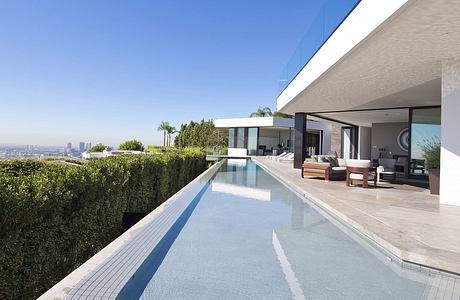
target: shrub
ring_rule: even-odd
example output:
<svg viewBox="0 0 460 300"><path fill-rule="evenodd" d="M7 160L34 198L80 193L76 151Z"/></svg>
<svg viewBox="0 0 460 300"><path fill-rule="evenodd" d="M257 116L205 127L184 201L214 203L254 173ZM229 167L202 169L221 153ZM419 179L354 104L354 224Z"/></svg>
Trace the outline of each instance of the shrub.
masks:
<svg viewBox="0 0 460 300"><path fill-rule="evenodd" d="M145 150L143 145L140 141L134 140L128 140L130 141L125 141L125 142L119 145L119 149L122 150L141 151Z"/></svg>
<svg viewBox="0 0 460 300"><path fill-rule="evenodd" d="M149 152L160 153L162 153L172 151L176 151L177 149L176 147L172 146L161 146L149 145L146 150Z"/></svg>
<svg viewBox="0 0 460 300"><path fill-rule="evenodd" d="M8 160L0 161L0 172L17 176L22 175L29 175L34 173L40 170L45 164L41 161L29 159L23 160L17 159L15 160Z"/></svg>
<svg viewBox="0 0 460 300"><path fill-rule="evenodd" d="M14 160L0 163L0 299L25 299L37 297L72 271L122 233L122 215L127 212L135 212L148 213L206 169L207 165L204 153L198 149L184 149L151 157L140 155L117 156L92 160L80 166L28 160Z"/></svg>
<svg viewBox="0 0 460 300"><path fill-rule="evenodd" d="M100 143L97 144L93 146L89 149L86 151L91 152L101 152L105 150L107 146L104 145Z"/></svg>
<svg viewBox="0 0 460 300"><path fill-rule="evenodd" d="M424 139L419 145L422 151L423 156L426 161L426 168L429 169L439 169L440 167L440 155L441 143L439 139L440 138L434 138L430 139Z"/></svg>

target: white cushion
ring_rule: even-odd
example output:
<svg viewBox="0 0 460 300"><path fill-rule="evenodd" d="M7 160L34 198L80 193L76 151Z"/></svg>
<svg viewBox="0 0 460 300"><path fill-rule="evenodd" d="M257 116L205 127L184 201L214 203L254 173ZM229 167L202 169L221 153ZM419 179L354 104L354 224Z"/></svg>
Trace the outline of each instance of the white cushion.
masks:
<svg viewBox="0 0 460 300"><path fill-rule="evenodd" d="M397 172L393 171L389 171L385 170L385 171L378 172L378 173L385 174L394 174Z"/></svg>
<svg viewBox="0 0 460 300"><path fill-rule="evenodd" d="M366 160L350 159L346 159L346 166L353 167L365 168L369 168L370 166L370 160Z"/></svg>
<svg viewBox="0 0 460 300"><path fill-rule="evenodd" d="M332 170L337 171L346 171L346 167L344 166L339 166L337 167L332 167Z"/></svg>
<svg viewBox="0 0 460 300"><path fill-rule="evenodd" d="M355 173L350 173L349 178L355 180L363 180L363 174ZM371 173L369 173L367 178L369 179L367 180L372 180L374 179L374 175Z"/></svg>
<svg viewBox="0 0 460 300"><path fill-rule="evenodd" d="M339 166L340 167L346 167L346 159L340 158L338 158Z"/></svg>

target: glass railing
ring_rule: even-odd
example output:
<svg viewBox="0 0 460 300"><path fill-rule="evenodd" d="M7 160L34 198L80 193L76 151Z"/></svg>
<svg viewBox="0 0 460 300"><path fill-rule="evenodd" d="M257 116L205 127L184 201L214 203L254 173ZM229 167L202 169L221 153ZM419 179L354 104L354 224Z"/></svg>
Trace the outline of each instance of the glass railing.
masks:
<svg viewBox="0 0 460 300"><path fill-rule="evenodd" d="M328 39L340 25L342 22L361 0L326 0L315 19L312 23L307 32L296 49L294 53L283 70L280 77L279 84L280 93L285 89Z"/></svg>
<svg viewBox="0 0 460 300"><path fill-rule="evenodd" d="M228 148L225 146L207 146L205 150L206 150L206 155L209 156L214 156L227 155L228 153Z"/></svg>

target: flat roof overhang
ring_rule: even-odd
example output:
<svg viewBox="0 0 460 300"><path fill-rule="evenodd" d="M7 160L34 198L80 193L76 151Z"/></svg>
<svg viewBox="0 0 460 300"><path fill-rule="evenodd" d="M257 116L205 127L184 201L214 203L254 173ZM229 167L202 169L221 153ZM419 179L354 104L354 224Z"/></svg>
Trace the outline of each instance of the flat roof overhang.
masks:
<svg viewBox="0 0 460 300"><path fill-rule="evenodd" d="M367 1L363 0L277 99L277 110L283 113L292 114L296 112L318 113L324 112L441 105L441 70L443 61L460 56L460 6L457 1L433 0Z"/></svg>
<svg viewBox="0 0 460 300"><path fill-rule="evenodd" d="M258 127L294 127L294 120L289 118L273 117L250 117L246 118L239 118L217 119L215 121L215 128L225 128Z"/></svg>

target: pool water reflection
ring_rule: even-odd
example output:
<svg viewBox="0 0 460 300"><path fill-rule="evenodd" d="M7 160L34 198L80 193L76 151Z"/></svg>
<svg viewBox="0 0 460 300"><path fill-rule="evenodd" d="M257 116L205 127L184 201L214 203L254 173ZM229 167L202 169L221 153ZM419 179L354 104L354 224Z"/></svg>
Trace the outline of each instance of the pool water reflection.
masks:
<svg viewBox="0 0 460 300"><path fill-rule="evenodd" d="M434 276L399 268L382 255L376 253L346 234L295 194L250 160L233 161L229 160L218 172L198 203L195 209L143 292L141 299L325 299L423 299L429 295Z"/></svg>

